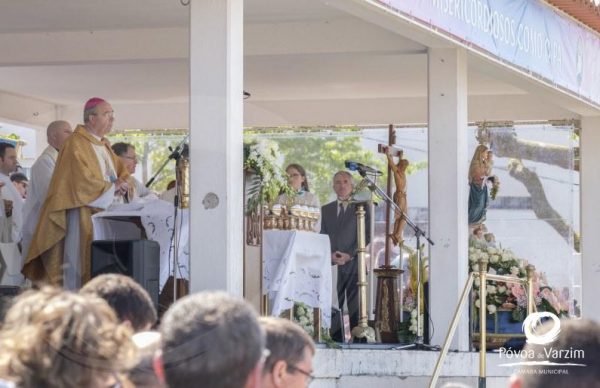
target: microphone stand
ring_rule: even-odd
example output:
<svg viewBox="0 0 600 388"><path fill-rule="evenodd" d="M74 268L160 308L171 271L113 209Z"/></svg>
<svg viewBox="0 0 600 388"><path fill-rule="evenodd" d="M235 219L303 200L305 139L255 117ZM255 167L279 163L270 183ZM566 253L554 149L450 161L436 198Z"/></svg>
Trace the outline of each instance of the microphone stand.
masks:
<svg viewBox="0 0 600 388"><path fill-rule="evenodd" d="M175 189L174 203L173 232L171 239L171 244L169 248L169 263L170 261L170 257L171 247L173 247L173 268L172 272L173 282L173 304L178 299L177 284L177 273L179 269L179 260L178 256L179 252L179 239L180 231L178 227L178 209L180 197L180 186L179 182L176 182ZM189 132L175 148L160 167L154 175L145 185L148 189L153 184L155 180L170 161L175 159L176 167L182 155L181 155L184 145L189 137ZM177 172L176 174L176 180L177 178Z"/></svg>
<svg viewBox="0 0 600 388"><path fill-rule="evenodd" d="M387 193L377 186L375 182L369 177L369 173L363 168L359 168L358 171L363 178L357 187L366 187L371 191L377 195L383 200L390 204L396 213L404 217L404 219L409 227L414 231L416 239L417 265L417 296L416 300L417 318L417 331L414 343L394 348L398 350L412 348L419 350L429 350L438 349L438 347L424 344L423 323L421 317L420 307L422 298L421 291L422 265L422 252L420 244L420 238L423 237L432 247L435 243L413 222L387 194Z"/></svg>
<svg viewBox="0 0 600 388"><path fill-rule="evenodd" d="M189 132L183 139L176 147L167 158L154 175L144 186L148 188L153 184L155 180L166 166L170 160L175 160L176 162L180 159L184 144L185 144L189 137Z"/></svg>

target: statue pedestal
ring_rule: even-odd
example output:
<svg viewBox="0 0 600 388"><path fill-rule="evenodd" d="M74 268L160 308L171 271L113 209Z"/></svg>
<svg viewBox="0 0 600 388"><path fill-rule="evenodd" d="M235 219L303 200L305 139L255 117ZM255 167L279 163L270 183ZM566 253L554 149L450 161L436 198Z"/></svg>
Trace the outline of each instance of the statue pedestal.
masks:
<svg viewBox="0 0 600 388"><path fill-rule="evenodd" d="M398 334L400 317L399 306L399 277L403 272L403 270L389 267L385 267L374 270L377 280L376 306L375 317L375 325L382 343L398 343Z"/></svg>

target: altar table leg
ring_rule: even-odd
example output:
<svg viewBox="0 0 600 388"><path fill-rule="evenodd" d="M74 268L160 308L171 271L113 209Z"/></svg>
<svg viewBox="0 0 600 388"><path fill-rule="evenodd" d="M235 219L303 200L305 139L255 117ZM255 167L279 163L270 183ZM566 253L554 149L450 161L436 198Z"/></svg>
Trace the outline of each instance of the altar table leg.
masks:
<svg viewBox="0 0 600 388"><path fill-rule="evenodd" d="M318 343L322 342L321 329L321 323L322 317L320 308L313 308L313 315L314 329L313 340Z"/></svg>

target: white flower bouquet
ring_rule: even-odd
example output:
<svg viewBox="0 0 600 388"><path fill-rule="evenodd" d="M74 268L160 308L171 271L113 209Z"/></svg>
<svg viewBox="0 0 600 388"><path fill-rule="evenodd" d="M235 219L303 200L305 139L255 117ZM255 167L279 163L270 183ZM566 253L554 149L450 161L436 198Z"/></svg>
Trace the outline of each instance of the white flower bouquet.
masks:
<svg viewBox="0 0 600 388"><path fill-rule="evenodd" d="M277 143L265 140L261 140L257 142L244 145L244 168L255 171L256 176L248 191L247 213L251 213L255 211L260 204L272 204L280 193L285 193L289 196L295 195L288 183L287 174L279 164L279 151Z"/></svg>
<svg viewBox="0 0 600 388"><path fill-rule="evenodd" d="M305 304L301 302L295 302L293 309L293 321L302 327L302 329L312 337L314 336L314 318L313 309Z"/></svg>

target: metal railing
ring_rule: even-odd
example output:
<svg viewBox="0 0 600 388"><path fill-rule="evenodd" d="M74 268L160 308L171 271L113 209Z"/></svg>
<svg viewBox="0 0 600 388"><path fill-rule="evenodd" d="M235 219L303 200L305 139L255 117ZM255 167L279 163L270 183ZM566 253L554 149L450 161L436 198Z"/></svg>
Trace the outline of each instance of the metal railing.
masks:
<svg viewBox="0 0 600 388"><path fill-rule="evenodd" d="M480 345L479 350L479 372L478 387L482 388L486 386L486 352L487 348L486 339L486 333L487 327L486 323L487 309L487 281L501 282L519 284L523 285L527 291L527 315L531 314L535 310L535 306L533 294L533 279L535 268L533 265L526 265L526 279L519 278L515 276L498 275L488 274L488 259L479 259L479 272L471 272L463 290L452 321L436 364L429 386L430 388L434 388L438 379L452 339L455 333L459 320L468 297L472 289L475 277L480 277L480 296L479 320L480 336L479 341Z"/></svg>

